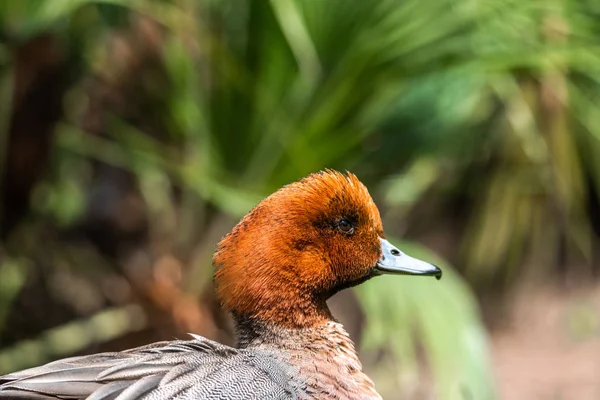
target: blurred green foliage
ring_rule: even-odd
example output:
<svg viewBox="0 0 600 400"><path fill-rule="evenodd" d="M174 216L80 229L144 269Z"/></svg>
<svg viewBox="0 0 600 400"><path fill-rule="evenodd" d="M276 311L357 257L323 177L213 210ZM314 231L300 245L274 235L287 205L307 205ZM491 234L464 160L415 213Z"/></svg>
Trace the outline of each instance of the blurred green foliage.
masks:
<svg viewBox="0 0 600 400"><path fill-rule="evenodd" d="M587 0L519 1L380 0L375 2L336 0L133 0L8 0L0 3L0 169L3 174L3 250L8 256L0 266L0 322L4 319L28 274L52 281L73 275L87 282L89 307L74 314L88 316L116 302L97 283L99 277L138 276L135 253L145 253L152 270L169 254L186 264L178 290L185 295L202 293L210 283L210 253L217 238L260 199L282 185L325 167L352 170L362 178L379 202L388 232L428 243L453 264L481 297L501 294L523 275L558 277L570 274L587 277L596 273L598 256L600 166L598 162L600 79L598 5ZM475 302L461 278L448 267L448 278L439 283L408 280L376 280L356 291L368 321L364 339L365 349L390 349L391 363L417 375L420 360L414 343L423 344L438 398L494 398L484 337ZM397 368L388 369L389 393L398 392ZM73 303L82 294L59 291L63 303ZM56 115L44 110L57 106Z"/></svg>

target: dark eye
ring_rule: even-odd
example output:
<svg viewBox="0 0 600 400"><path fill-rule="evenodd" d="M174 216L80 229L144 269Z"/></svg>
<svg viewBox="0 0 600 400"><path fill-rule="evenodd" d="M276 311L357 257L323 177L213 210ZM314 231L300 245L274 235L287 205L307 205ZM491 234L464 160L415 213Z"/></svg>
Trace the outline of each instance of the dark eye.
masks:
<svg viewBox="0 0 600 400"><path fill-rule="evenodd" d="M338 223L338 228L342 233L349 234L353 232L354 231L354 227L352 223L345 219L341 219Z"/></svg>

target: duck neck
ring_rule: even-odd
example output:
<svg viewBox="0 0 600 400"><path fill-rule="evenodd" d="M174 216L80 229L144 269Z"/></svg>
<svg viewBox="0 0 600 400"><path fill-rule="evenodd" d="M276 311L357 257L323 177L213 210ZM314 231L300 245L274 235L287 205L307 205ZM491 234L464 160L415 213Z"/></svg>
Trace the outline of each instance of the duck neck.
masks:
<svg viewBox="0 0 600 400"><path fill-rule="evenodd" d="M254 335L264 330L264 327L279 327L289 329L300 330L321 325L334 319L326 303L326 297L308 293L300 288L296 288L290 283L284 293L272 290L248 290L248 294L243 301L238 302L237 307L229 309L234 318L238 332L243 336ZM250 296L255 293L260 295Z"/></svg>
<svg viewBox="0 0 600 400"><path fill-rule="evenodd" d="M381 399L374 387L372 380L363 373L361 364L351 339L341 324L330 319L319 325L296 329L292 329L251 319L235 319L238 331L238 347L242 348L263 350L272 353L274 357L296 366L298 375L291 379L297 379L299 383L308 386L310 392L324 399Z"/></svg>
<svg viewBox="0 0 600 400"><path fill-rule="evenodd" d="M335 322L325 302L320 306L314 305L308 306L302 303L297 303L295 306L301 308L291 311L288 304L284 309L271 308L269 315L246 316L233 313L236 331L237 343L239 348L254 347L261 345L268 345L275 346L288 344L289 338L294 337L296 340L303 337L305 333L314 331L330 322ZM275 319L271 318L267 319L266 316L278 316Z"/></svg>
<svg viewBox="0 0 600 400"><path fill-rule="evenodd" d="M337 343L340 338L351 345L353 353L355 353L353 344L348 334L341 324L332 320L328 320L319 325L301 328L291 328L262 321L251 318L237 318L236 316L235 320L237 336L237 348L272 348L285 350L304 349L311 345L328 346L332 345L332 341Z"/></svg>

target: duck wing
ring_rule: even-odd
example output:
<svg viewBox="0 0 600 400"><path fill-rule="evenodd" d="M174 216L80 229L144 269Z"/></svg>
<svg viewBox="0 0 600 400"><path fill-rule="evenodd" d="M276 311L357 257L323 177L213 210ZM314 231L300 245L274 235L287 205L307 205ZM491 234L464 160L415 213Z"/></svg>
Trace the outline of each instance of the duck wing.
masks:
<svg viewBox="0 0 600 400"><path fill-rule="evenodd" d="M103 353L93 355L63 359L41 366L17 372L0 377L0 399L25 399L34 400L45 399L130 400L134 399L155 400L175 399L180 400L214 399L233 400L258 399L298 399L299 393L289 379L294 375L292 366L278 360L265 351L232 348L193 334L194 340L161 342L121 352Z"/></svg>

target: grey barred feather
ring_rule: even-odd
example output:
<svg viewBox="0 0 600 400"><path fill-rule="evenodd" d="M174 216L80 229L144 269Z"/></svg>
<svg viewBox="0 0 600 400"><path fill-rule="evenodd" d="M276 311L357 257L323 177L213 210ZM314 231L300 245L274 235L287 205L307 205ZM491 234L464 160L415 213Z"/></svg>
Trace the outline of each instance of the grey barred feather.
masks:
<svg viewBox="0 0 600 400"><path fill-rule="evenodd" d="M126 381L117 381L115 382L111 382L104 385L100 388L95 391L85 399L88 400L101 400L114 399L128 387L130 383Z"/></svg>
<svg viewBox="0 0 600 400"><path fill-rule="evenodd" d="M118 353L105 353L88 356L70 358L0 377L0 399L55 399L122 400L145 399L150 400L179 399L183 400L194 399L297 399L289 382L294 372L291 366L274 358L267 351L247 349L234 349L195 335L193 340L157 343Z"/></svg>
<svg viewBox="0 0 600 400"><path fill-rule="evenodd" d="M203 399L226 400L270 400L343 399L382 400L373 387L373 383L363 372L352 342L341 325L332 321L318 327L296 330L271 327L256 328L260 335L241 339L240 348L232 348L199 336L187 341L160 342L130 350L64 359L41 366L0 377L0 399L42 400L55 399L122 400L196 400Z"/></svg>

